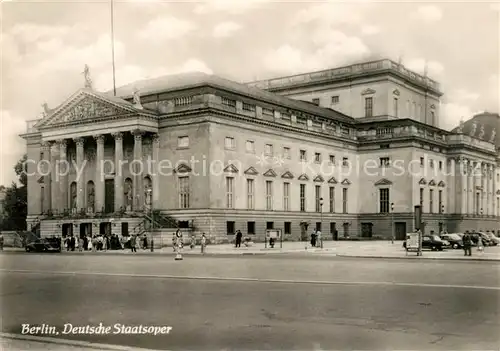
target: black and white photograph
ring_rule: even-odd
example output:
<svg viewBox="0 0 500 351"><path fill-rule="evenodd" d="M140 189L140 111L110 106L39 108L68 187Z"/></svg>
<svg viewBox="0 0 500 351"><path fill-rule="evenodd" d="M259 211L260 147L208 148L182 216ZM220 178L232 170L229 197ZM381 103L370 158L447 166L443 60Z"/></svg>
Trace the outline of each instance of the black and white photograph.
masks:
<svg viewBox="0 0 500 351"><path fill-rule="evenodd" d="M471 1L279 0L0 0L0 350L42 351L311 350L500 350L500 134L500 2Z"/></svg>

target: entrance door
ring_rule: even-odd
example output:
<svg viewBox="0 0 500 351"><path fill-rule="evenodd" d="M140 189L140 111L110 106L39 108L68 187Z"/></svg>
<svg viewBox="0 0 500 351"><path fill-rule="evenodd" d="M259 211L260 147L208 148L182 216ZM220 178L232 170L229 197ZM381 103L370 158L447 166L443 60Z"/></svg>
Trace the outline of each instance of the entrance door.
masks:
<svg viewBox="0 0 500 351"><path fill-rule="evenodd" d="M70 223L64 223L62 226L62 236L64 237L71 236L73 233L73 225Z"/></svg>
<svg viewBox="0 0 500 351"><path fill-rule="evenodd" d="M372 232L373 224L371 223L361 223L361 236L364 237L371 238L372 236Z"/></svg>
<svg viewBox="0 0 500 351"><path fill-rule="evenodd" d="M338 233L336 233L336 223L334 222L330 222L330 233L332 236L333 240L337 240L338 238Z"/></svg>
<svg viewBox="0 0 500 351"><path fill-rule="evenodd" d="M395 239L398 240L405 240L406 238L407 229L406 228L406 222L396 222L395 225Z"/></svg>
<svg viewBox="0 0 500 351"><path fill-rule="evenodd" d="M343 235L345 238L349 237L349 223L343 223Z"/></svg>
<svg viewBox="0 0 500 351"><path fill-rule="evenodd" d="M443 231L444 226L442 222L439 222L439 227L438 232L440 235Z"/></svg>
<svg viewBox="0 0 500 351"><path fill-rule="evenodd" d="M128 222L122 222L121 225L121 235L124 236L129 236L129 233Z"/></svg>
<svg viewBox="0 0 500 351"><path fill-rule="evenodd" d="M82 240L85 236L89 236L92 237L92 223L81 223L80 226L80 238L82 238Z"/></svg>
<svg viewBox="0 0 500 351"><path fill-rule="evenodd" d="M104 209L105 213L110 213L114 212L114 192L115 194L114 187L114 180L112 179L109 179L105 180L105 204Z"/></svg>

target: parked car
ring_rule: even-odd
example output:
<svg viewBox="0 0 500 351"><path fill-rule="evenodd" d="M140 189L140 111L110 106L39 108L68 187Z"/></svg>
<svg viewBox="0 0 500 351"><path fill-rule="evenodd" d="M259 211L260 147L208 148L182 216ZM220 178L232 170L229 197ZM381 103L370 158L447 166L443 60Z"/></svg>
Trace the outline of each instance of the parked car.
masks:
<svg viewBox="0 0 500 351"><path fill-rule="evenodd" d="M475 232L473 236L473 241L477 246L478 238L481 237L483 245L486 247L487 246L492 246L494 245L493 242L489 236L484 232Z"/></svg>
<svg viewBox="0 0 500 351"><path fill-rule="evenodd" d="M490 240L492 246L496 246L500 244L500 238L496 237L493 233L490 232L486 232L485 234Z"/></svg>
<svg viewBox="0 0 500 351"><path fill-rule="evenodd" d="M450 245L450 243L441 239L439 236L435 235L423 235L422 238L422 249L430 249L433 251L442 251L445 247ZM406 248L406 242L407 241L403 242L403 247Z"/></svg>
<svg viewBox="0 0 500 351"><path fill-rule="evenodd" d="M28 242L26 243L25 248L26 252L61 252L61 238L33 238Z"/></svg>
<svg viewBox="0 0 500 351"><path fill-rule="evenodd" d="M455 249L463 248L463 244L462 237L456 233L445 233L447 234L442 234L441 237L442 240L445 240L451 244L449 246Z"/></svg>

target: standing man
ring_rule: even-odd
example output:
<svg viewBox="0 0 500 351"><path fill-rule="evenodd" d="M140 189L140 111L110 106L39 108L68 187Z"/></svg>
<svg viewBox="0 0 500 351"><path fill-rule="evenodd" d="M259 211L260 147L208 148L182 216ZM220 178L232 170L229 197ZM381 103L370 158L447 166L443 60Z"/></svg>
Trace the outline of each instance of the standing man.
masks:
<svg viewBox="0 0 500 351"><path fill-rule="evenodd" d="M467 230L462 238L463 242L464 252L464 256L471 256L471 252L472 240L470 235Z"/></svg>
<svg viewBox="0 0 500 351"><path fill-rule="evenodd" d="M241 231L239 230L237 230L236 235L236 241L235 246L236 248L241 247L242 235Z"/></svg>
<svg viewBox="0 0 500 351"><path fill-rule="evenodd" d="M205 252L206 242L206 238L205 233L203 233L201 239L201 253L204 254Z"/></svg>
<svg viewBox="0 0 500 351"><path fill-rule="evenodd" d="M317 246L321 247L322 249L323 245L322 238L322 234L321 230L317 229L319 230L316 230L317 242Z"/></svg>

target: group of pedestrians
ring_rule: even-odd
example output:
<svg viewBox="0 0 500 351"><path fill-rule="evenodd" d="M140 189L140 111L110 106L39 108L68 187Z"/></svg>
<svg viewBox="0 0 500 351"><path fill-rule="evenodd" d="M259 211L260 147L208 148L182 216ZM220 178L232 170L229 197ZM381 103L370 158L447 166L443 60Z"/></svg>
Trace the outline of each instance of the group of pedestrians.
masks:
<svg viewBox="0 0 500 351"><path fill-rule="evenodd" d="M472 236L468 233L470 232L466 231L463 236L462 239L464 252L464 256L472 256L472 247L473 243ZM477 241L477 250L481 255L484 251L484 244L482 239L481 236L478 236Z"/></svg>
<svg viewBox="0 0 500 351"><path fill-rule="evenodd" d="M174 253L181 253L184 246L184 242L183 235L180 229L179 229L174 233L173 234L172 241L172 245ZM200 239L200 246L201 252L203 255L206 251L207 241L206 234L203 232ZM193 250L196 246L196 236L195 234L191 234L189 241L189 245L191 250Z"/></svg>
<svg viewBox="0 0 500 351"><path fill-rule="evenodd" d="M315 229L311 234L311 238L310 242L312 247L321 247L322 245L322 234L320 230Z"/></svg>

